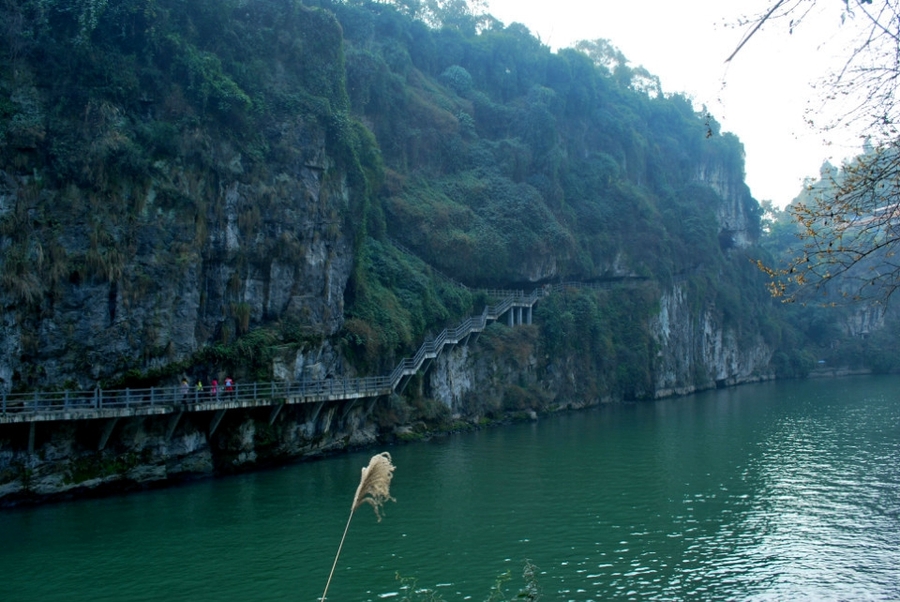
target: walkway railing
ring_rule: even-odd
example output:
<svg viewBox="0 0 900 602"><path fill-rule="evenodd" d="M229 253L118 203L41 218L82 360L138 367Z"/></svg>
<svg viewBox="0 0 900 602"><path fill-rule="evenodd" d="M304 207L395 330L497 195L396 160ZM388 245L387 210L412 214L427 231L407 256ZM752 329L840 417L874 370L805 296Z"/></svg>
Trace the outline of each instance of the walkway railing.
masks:
<svg viewBox="0 0 900 602"><path fill-rule="evenodd" d="M435 337L424 342L413 357L403 359L389 375L357 378L329 378L289 382L237 383L228 391L221 384L214 393L209 387L202 391L192 388L184 389L183 385L137 389L37 392L18 394L0 392L0 423L90 419L123 416L163 414L185 411L221 410L240 407L254 407L379 397L401 390L407 379L420 371L427 361L437 358L446 346L464 342L472 335L482 332L489 323L518 308L531 309L538 300L552 293L574 288L607 289L620 283L587 283L572 282L545 286L531 291L479 289L492 299L501 299L496 305L486 307L481 315L470 317L453 329L445 329Z"/></svg>
<svg viewBox="0 0 900 602"><path fill-rule="evenodd" d="M80 417L91 417L92 412L102 416L104 410L118 410L121 415L160 413L174 409L213 409L217 406L269 405L275 400L296 403L375 396L391 392L390 379L386 377L366 377L347 379L326 379L292 382L236 383L230 391L221 386L214 392L208 387L201 391L190 387L186 390L179 386L116 390L64 391L21 394L5 394L0 397L0 424L5 415L21 414L44 415L56 413L59 419L76 419ZM163 412L141 411L158 407ZM269 402L261 404L251 403L259 401Z"/></svg>
<svg viewBox="0 0 900 602"><path fill-rule="evenodd" d="M87 419L115 416L144 415L170 413L185 409L192 411L271 405L321 402L332 400L347 400L388 395L402 387L405 379L417 373L427 361L438 357L446 346L458 344L473 334L482 332L486 326L514 308L532 308L537 301L554 290L562 290L566 285L539 288L527 294L523 291L495 290L484 291L489 297L502 299L497 305L486 307L481 315L468 318L455 328L443 330L439 335L423 343L413 357L403 359L388 376L353 378L329 378L292 382L236 383L230 391L220 385L214 393L209 387L201 391L193 388L184 389L182 385L136 389L38 392L18 394L0 393L0 423Z"/></svg>

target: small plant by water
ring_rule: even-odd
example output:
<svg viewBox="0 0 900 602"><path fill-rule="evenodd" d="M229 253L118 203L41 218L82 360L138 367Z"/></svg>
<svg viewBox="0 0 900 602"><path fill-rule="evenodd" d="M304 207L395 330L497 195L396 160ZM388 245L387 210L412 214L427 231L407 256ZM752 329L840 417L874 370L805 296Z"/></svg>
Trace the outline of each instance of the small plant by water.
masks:
<svg viewBox="0 0 900 602"><path fill-rule="evenodd" d="M349 517L339 544L320 602L325 602L328 590L351 522L356 510L362 505L367 503L373 507L377 520L381 522L383 505L387 501L396 501L390 494L390 485L395 467L388 452L383 452L372 457L366 467L362 468L360 481L354 496ZM415 578L403 577L398 573L396 577L401 583L401 602L443 602L441 595L435 590L419 587ZM526 600L530 602L538 602L541 597L541 591L537 583L536 568L530 561L526 560L523 575L525 585L512 600ZM504 584L511 580L511 575L508 571L497 578L490 592L486 602L503 602L507 599L504 589Z"/></svg>
<svg viewBox="0 0 900 602"><path fill-rule="evenodd" d="M362 469L361 478L353 500L350 513L327 581L321 598L321 602L325 601L328 589L342 549L354 513L362 504L367 503L372 506L378 521L381 522L381 512L383 504L387 501L395 501L390 494L390 485L395 467L392 463L390 454L386 451L372 457L368 465Z"/></svg>

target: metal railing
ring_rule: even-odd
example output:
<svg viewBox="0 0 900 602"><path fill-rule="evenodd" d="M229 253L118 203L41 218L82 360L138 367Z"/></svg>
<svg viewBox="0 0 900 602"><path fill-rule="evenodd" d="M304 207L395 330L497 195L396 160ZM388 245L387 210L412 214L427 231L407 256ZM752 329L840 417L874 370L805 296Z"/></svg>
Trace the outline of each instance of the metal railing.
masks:
<svg viewBox="0 0 900 602"><path fill-rule="evenodd" d="M437 358L446 346L458 344L472 334L483 331L489 322L497 320L513 307L530 307L556 287L541 287L527 294L523 291L486 290L489 296L503 299L496 305L486 307L480 316L469 317L454 329L445 329L437 336L424 342L413 357L403 359L389 375L357 378L327 378L292 382L236 383L229 389L220 384L214 392L209 386L201 390L183 385L139 389L93 390L73 390L21 393L0 393L0 423L6 417L29 414L47 420L68 420L95 417L106 409L121 414L140 414L173 412L180 408L202 410L253 405L273 405L277 403L309 403L330 400L380 396L394 392L406 377L418 372L426 360Z"/></svg>
<svg viewBox="0 0 900 602"><path fill-rule="evenodd" d="M198 409L211 409L217 406L239 405L250 402L281 402L300 403L381 395L391 391L389 377L380 377L304 380L293 382L271 382L235 383L230 390L220 385L215 391L209 387L199 390L194 387L174 386L137 389L39 392L18 394L5 392L0 397L0 415L29 413L34 414L59 413L65 419L77 419L79 415L88 416L94 411L109 410L137 410L155 408L169 411L182 407Z"/></svg>

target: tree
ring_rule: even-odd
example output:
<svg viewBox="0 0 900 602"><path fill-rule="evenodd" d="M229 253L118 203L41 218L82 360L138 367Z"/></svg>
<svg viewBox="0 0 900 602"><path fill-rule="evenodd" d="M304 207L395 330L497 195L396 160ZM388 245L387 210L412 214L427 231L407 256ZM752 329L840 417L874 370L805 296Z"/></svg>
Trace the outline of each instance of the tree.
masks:
<svg viewBox="0 0 900 602"><path fill-rule="evenodd" d="M487 7L485 0L379 0L381 2L395 6L402 13L413 18L420 19L432 27L436 28L447 27L474 34L478 30L490 27L494 22L494 18L486 13Z"/></svg>
<svg viewBox="0 0 900 602"><path fill-rule="evenodd" d="M826 129L847 128L870 140L865 152L838 171L823 172L821 179L788 208L799 227L797 232L801 244L785 266L764 268L773 277L772 292L789 300L808 300L813 293L830 303L845 299L886 303L900 286L900 264L896 257L900 244L900 107L897 97L900 74L900 4L887 0L843 0L841 6L816 0L777 0L768 11L746 22L749 30L727 61L733 60L743 47L765 24L788 21L789 32L800 26L816 11L833 11L835 23L850 40L845 58L827 80L825 103L847 103Z"/></svg>
<svg viewBox="0 0 900 602"><path fill-rule="evenodd" d="M900 248L900 150L896 141L867 152L847 163L839 171L827 163L821 168L819 181L807 183L806 189L788 209L799 227L797 233L803 245L793 253L787 267L772 274L779 280L772 289L776 295L786 295L791 299L804 299L807 291L816 290L825 302L833 303L837 299L885 303L900 285L900 262L897 253Z"/></svg>

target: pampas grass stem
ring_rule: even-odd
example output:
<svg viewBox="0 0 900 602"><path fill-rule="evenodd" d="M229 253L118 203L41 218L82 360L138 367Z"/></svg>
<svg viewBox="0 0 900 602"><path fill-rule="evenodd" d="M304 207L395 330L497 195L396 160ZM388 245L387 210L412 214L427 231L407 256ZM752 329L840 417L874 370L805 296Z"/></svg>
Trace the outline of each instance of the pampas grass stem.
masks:
<svg viewBox="0 0 900 602"><path fill-rule="evenodd" d="M390 495L390 484L395 468L388 452L383 452L372 457L368 465L362 469L361 479L355 494L348 519L320 602L324 602L351 522L356 509L364 503L371 504L379 523L382 517L381 513L383 504L387 501L396 501Z"/></svg>

